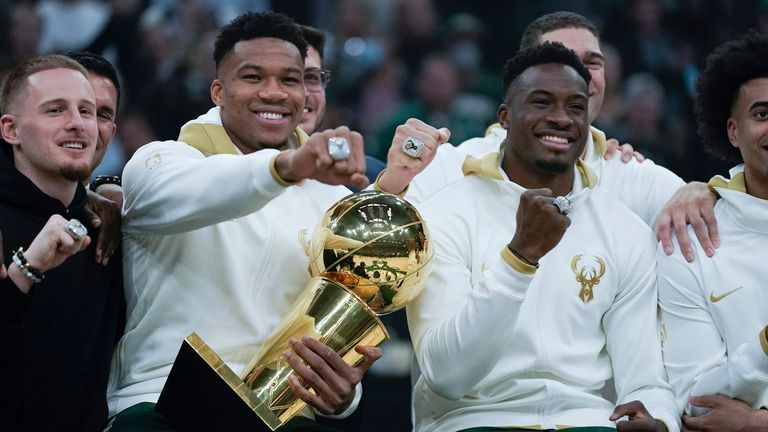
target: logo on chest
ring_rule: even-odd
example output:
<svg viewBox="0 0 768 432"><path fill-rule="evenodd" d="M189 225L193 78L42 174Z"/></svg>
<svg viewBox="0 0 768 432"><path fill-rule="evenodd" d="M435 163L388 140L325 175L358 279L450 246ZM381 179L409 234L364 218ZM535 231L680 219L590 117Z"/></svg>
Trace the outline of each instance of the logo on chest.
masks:
<svg viewBox="0 0 768 432"><path fill-rule="evenodd" d="M599 283L606 270L605 262L600 256L593 256L596 266L580 265L583 254L576 254L571 261L571 268L574 274L576 280L580 285L580 289L578 296L586 305L594 299L594 289Z"/></svg>

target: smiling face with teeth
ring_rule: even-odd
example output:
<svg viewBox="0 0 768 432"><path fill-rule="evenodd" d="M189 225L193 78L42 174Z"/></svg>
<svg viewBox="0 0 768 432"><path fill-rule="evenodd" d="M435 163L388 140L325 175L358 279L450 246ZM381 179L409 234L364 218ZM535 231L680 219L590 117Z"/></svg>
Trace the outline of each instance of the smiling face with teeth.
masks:
<svg viewBox="0 0 768 432"><path fill-rule="evenodd" d="M37 72L27 78L24 90L20 91L16 102L2 118L3 138L14 148L14 163L17 169L33 181L38 187L52 195L49 188L64 184L71 186L72 182L81 181L89 176L97 138L96 104L94 92L86 77L81 72L71 69L57 68Z"/></svg>
<svg viewBox="0 0 768 432"><path fill-rule="evenodd" d="M588 91L586 82L572 67L555 62L528 67L510 86L504 102L499 108L498 119L507 132L503 167L512 181L528 188L551 187L552 177L562 177L563 183L570 191L574 163L584 148L588 131Z"/></svg>
<svg viewBox="0 0 768 432"><path fill-rule="evenodd" d="M223 58L218 67L218 78L212 83L211 94L213 102L221 108L221 117L223 126L236 146L245 154L265 148L280 148L284 146L302 118L306 96L303 79L304 62L298 48L290 42L279 39L266 37L237 42L232 51Z"/></svg>

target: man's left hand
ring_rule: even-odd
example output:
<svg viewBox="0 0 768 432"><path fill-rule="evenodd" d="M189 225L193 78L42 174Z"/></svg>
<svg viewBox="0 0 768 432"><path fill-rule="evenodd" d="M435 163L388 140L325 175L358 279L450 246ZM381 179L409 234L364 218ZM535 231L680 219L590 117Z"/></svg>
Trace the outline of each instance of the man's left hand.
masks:
<svg viewBox="0 0 768 432"><path fill-rule="evenodd" d="M742 401L721 395L708 395L689 398L690 405L712 409L707 414L697 417L683 415L683 431L696 432L708 432L712 431L723 432L761 432L768 431L768 411L753 409Z"/></svg>
<svg viewBox="0 0 768 432"><path fill-rule="evenodd" d="M121 210L116 203L92 191L88 191L87 202L85 213L87 220L86 224L94 228L101 228L96 245L95 259L100 264L106 266L111 257L120 245L121 237Z"/></svg>
<svg viewBox="0 0 768 432"><path fill-rule="evenodd" d="M639 152L635 151L634 150L633 146L627 143L620 145L618 139L611 138L606 141L606 152L603 159L609 160L613 159L617 151L620 151L621 156L621 160L623 163L627 163L634 157L640 164L647 158Z"/></svg>
<svg viewBox="0 0 768 432"><path fill-rule="evenodd" d="M661 422L653 418L647 410L642 402L636 400L617 406L612 414L609 418L611 421L615 421L627 415L628 419L617 423L617 432L624 432L645 431L654 432L667 432L666 426Z"/></svg>
<svg viewBox="0 0 768 432"><path fill-rule="evenodd" d="M382 356L382 351L378 347L359 346L355 347L356 351L364 356L363 361L356 368L349 365L331 348L315 339L305 337L300 341L290 340L292 351L285 351L284 356L297 375L314 390L314 394L303 387L298 378L293 374L289 376L289 382L293 390L298 397L322 414L329 415L343 411L353 399L355 388L371 365Z"/></svg>

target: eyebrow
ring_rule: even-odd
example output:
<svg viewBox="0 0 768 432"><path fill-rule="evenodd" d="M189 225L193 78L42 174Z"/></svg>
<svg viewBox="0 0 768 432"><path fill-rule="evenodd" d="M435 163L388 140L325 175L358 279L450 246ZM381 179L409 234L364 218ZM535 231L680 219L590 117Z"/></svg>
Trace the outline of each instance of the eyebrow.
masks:
<svg viewBox="0 0 768 432"><path fill-rule="evenodd" d="M587 56L589 58L598 58L602 60L605 60L605 56L601 53L600 52L590 51Z"/></svg>
<svg viewBox="0 0 768 432"><path fill-rule="evenodd" d="M69 100L62 98L55 98L57 99L52 99L43 101L39 106L42 107L47 105L58 104L67 104ZM81 99L77 102L80 104L83 103L93 107L97 107L95 103L89 100L85 99Z"/></svg>
<svg viewBox="0 0 768 432"><path fill-rule="evenodd" d="M263 71L265 67L251 63L245 63L237 69L238 72L244 70L249 69L253 69L257 71ZM294 66L289 67L282 69L289 72L293 72L301 74L305 71L303 70L305 69Z"/></svg>
<svg viewBox="0 0 768 432"><path fill-rule="evenodd" d="M764 108L768 107L768 101L757 101L753 103L749 108L750 111L756 108Z"/></svg>

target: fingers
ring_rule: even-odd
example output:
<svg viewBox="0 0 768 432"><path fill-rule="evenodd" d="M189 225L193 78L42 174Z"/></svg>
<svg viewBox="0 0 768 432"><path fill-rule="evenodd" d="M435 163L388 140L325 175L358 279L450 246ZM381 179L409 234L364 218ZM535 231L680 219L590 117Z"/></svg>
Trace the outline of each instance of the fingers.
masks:
<svg viewBox="0 0 768 432"><path fill-rule="evenodd" d="M674 227L673 225L674 231L684 257L688 262L692 262L694 259L694 254L690 238L688 234L687 225L687 218L684 212L678 212L672 215Z"/></svg>
<svg viewBox="0 0 768 432"><path fill-rule="evenodd" d="M671 236L672 228L672 217L664 210L657 219L655 228L657 241L660 241L664 252L667 255L671 255L674 251L674 247Z"/></svg>
<svg viewBox="0 0 768 432"><path fill-rule="evenodd" d="M683 415L682 419L683 423L683 430L694 431L700 431L706 424L706 420L700 417L695 417L687 415Z"/></svg>
<svg viewBox="0 0 768 432"><path fill-rule="evenodd" d="M617 406L609 418L611 421L615 421L624 416L628 416L630 420L640 420L652 418L641 401L631 401Z"/></svg>
<svg viewBox="0 0 768 432"><path fill-rule="evenodd" d="M705 395L703 396L693 396L689 397L689 403L694 406L708 408L715 408L720 405L723 401L723 399L731 399L721 395Z"/></svg>
<svg viewBox="0 0 768 432"><path fill-rule="evenodd" d="M624 163L628 163L632 158L634 153L634 149L633 148L630 144L626 143L622 145L621 144L620 148L622 156L621 157L621 161Z"/></svg>
<svg viewBox="0 0 768 432"><path fill-rule="evenodd" d="M354 377L349 378L353 373L352 368L348 365L330 348L313 339L304 337L301 342L291 339L290 343L295 355L290 352L284 354L288 362L295 371L316 393L311 396L305 395L312 401L306 400L323 413L330 414L334 412L345 403L352 392L359 378L355 381Z"/></svg>
<svg viewBox="0 0 768 432"><path fill-rule="evenodd" d="M443 127L443 128L438 129L439 134L438 141L441 144L448 142L450 140L451 134L450 130L447 128Z"/></svg>
<svg viewBox="0 0 768 432"><path fill-rule="evenodd" d="M629 432L652 431L667 430L663 427L654 420L644 420L642 421L622 421L617 424L617 432Z"/></svg>
<svg viewBox="0 0 768 432"><path fill-rule="evenodd" d="M714 206L706 205L699 208L702 220L706 228L706 230L700 236L699 231L696 231L697 236L708 257L714 256L714 249L718 248L720 242L717 221L714 212Z"/></svg>
<svg viewBox="0 0 768 432"><path fill-rule="evenodd" d="M90 226L98 229L101 225L101 220L97 214L92 210L90 205L87 205L83 211L84 218L87 226ZM90 200L91 194L96 194L93 192L88 190L89 198Z"/></svg>
<svg viewBox="0 0 768 432"><path fill-rule="evenodd" d="M605 160L609 160L613 158L615 154L615 153L619 147L619 143L618 140L612 138L607 140L606 141L606 151L604 157Z"/></svg>
<svg viewBox="0 0 768 432"><path fill-rule="evenodd" d="M359 354L363 355L364 359L362 363L355 368L361 372L361 376L365 372L372 366L374 362L378 360L382 357L383 353L381 349L377 347L365 346L356 346L355 349Z"/></svg>
<svg viewBox="0 0 768 432"><path fill-rule="evenodd" d="M635 151L634 154L635 159L640 163L644 162L646 159L646 157L641 153L637 151Z"/></svg>

